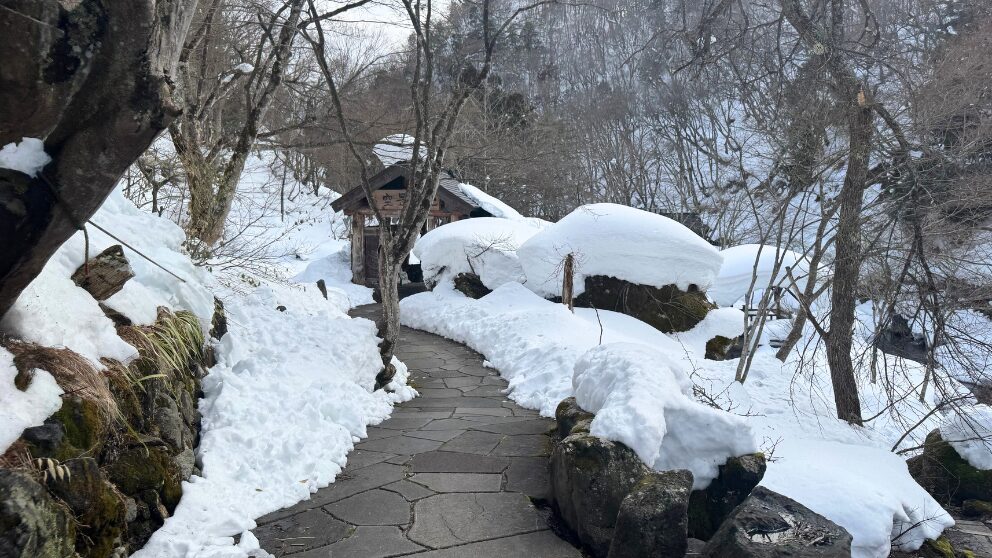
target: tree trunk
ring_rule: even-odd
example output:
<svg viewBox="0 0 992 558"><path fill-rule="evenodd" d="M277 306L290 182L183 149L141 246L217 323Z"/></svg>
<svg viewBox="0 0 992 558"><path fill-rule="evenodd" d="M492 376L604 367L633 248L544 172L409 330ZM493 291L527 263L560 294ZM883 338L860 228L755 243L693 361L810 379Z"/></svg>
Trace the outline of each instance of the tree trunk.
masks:
<svg viewBox="0 0 992 558"><path fill-rule="evenodd" d="M873 111L865 100L863 93L858 93L849 110L849 133L850 151L844 184L839 197L840 207L835 242L835 259L831 298L830 330L825 342L837 409L838 417L853 424L862 424L862 418L856 377L851 355L858 281L861 263L861 250L859 226L869 162L870 144L873 128Z"/></svg>
<svg viewBox="0 0 992 558"><path fill-rule="evenodd" d="M0 84L0 145L26 137L41 138L52 161L36 179L12 170L0 174L0 281L0 317L7 312L27 285L37 276L54 252L96 212L123 173L179 112L170 95L178 58L197 0L85 0L71 4L54 0L36 0L0 10L0 28L9 33L0 44Z"/></svg>
<svg viewBox="0 0 992 558"><path fill-rule="evenodd" d="M378 256L379 262L379 284L382 312L382 322L379 326L379 334L383 339L379 346L383 362L383 369L376 378L376 389L382 388L391 381L396 371L391 361L399 338L400 328L400 316L398 286L399 286L400 260L393 259L392 239L387 237L388 224L380 224L380 240Z"/></svg>

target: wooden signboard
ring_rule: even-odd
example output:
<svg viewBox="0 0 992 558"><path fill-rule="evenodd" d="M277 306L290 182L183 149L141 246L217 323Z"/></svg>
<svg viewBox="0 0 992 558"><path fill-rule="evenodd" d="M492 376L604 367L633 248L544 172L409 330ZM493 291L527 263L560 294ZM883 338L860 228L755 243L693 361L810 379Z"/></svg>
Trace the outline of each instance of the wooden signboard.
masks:
<svg viewBox="0 0 992 558"><path fill-rule="evenodd" d="M380 190L374 191L374 202L381 211L398 211L402 210L405 202L407 192L405 189L401 190ZM440 209L438 196L434 198L431 209L436 211Z"/></svg>

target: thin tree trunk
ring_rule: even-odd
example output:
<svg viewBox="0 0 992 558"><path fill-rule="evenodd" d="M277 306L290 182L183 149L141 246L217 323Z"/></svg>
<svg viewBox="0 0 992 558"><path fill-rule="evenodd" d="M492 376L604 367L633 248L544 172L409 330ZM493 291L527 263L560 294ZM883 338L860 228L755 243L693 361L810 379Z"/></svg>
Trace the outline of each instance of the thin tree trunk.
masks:
<svg viewBox="0 0 992 558"><path fill-rule="evenodd" d="M400 331L399 300L398 289L400 266L392 256L392 252L389 240L383 231L390 225L380 223L380 243L378 256L379 264L379 284L382 312L382 322L379 326L379 334L383 339L379 346L383 362L383 370L377 375L375 388L380 389L391 381L396 371L394 366L391 362Z"/></svg>
<svg viewBox="0 0 992 558"><path fill-rule="evenodd" d="M868 172L870 145L873 129L873 111L866 101L863 92L859 92L849 111L849 133L850 151L844 184L839 197L840 208L835 241L835 259L831 298L830 330L825 342L837 409L838 417L853 424L863 424L855 371L851 354L857 295L857 286L861 264L861 249L859 228L863 199Z"/></svg>

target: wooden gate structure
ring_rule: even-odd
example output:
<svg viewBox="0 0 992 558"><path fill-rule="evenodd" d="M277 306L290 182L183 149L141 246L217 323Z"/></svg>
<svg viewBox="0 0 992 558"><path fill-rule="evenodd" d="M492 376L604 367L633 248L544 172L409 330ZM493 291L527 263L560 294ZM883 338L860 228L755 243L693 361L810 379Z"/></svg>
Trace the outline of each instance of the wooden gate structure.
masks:
<svg viewBox="0 0 992 558"><path fill-rule="evenodd" d="M332 203L332 208L343 213L351 219L350 229L352 282L372 287L378 286L378 250L379 246L378 227L384 225L377 222L371 205L362 187L358 186L348 191ZM431 207L424 233L438 226L464 218L491 215L461 190L459 182L446 172L440 182L437 195ZM408 165L402 162L391 165L371 178L369 182L373 191L372 201L385 219L398 218L406 200L407 185L411 179Z"/></svg>

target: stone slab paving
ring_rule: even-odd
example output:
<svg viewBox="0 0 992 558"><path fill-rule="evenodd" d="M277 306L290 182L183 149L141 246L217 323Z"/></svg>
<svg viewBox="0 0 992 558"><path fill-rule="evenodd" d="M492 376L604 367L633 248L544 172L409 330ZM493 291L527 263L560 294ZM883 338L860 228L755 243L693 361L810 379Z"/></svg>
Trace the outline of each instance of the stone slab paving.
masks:
<svg viewBox="0 0 992 558"><path fill-rule="evenodd" d="M311 558L386 558L403 555L424 558L581 558L583 553L551 531L550 512L543 504L548 495L547 457L551 449L548 433L555 423L511 402L502 393L507 383L483 364L482 356L459 344L425 332L403 328L397 354L411 370L411 382L422 395L397 407L389 420L368 430L370 435L349 454L347 466L332 485L312 495L311 499L259 519L255 533L264 549L278 557ZM353 315L376 319L379 307L372 305L355 309Z"/></svg>

